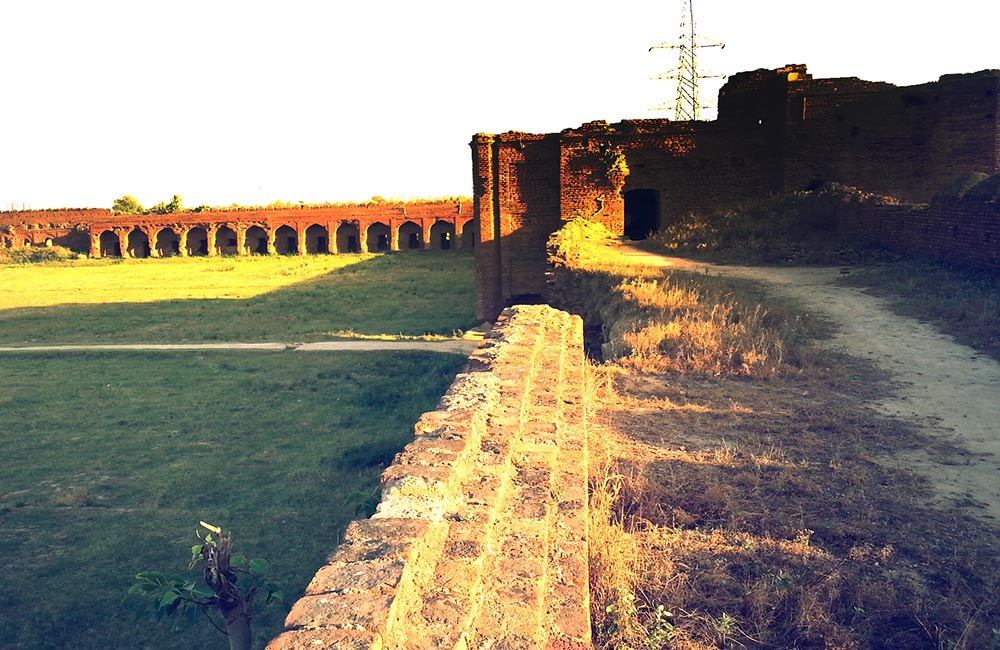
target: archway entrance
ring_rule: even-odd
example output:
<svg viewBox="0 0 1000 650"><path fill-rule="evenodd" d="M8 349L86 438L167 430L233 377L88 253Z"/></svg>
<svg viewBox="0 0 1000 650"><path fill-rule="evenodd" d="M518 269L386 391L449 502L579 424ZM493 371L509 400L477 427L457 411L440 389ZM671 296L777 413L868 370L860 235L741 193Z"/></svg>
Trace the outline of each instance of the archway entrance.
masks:
<svg viewBox="0 0 1000 650"><path fill-rule="evenodd" d="M306 254L327 254L330 252L329 245L329 236L326 228L317 224L315 224L307 228L305 234Z"/></svg>
<svg viewBox="0 0 1000 650"><path fill-rule="evenodd" d="M418 250L423 248L422 231L421 227L415 223L408 221L401 225L398 230L398 243L400 250Z"/></svg>
<svg viewBox="0 0 1000 650"><path fill-rule="evenodd" d="M186 239L186 248L189 256L203 256L208 254L208 238L207 231L203 228L197 227L191 229L188 233Z"/></svg>
<svg viewBox="0 0 1000 650"><path fill-rule="evenodd" d="M289 226L283 225L278 228L275 232L275 250L278 255L291 255L298 254L298 237L296 231Z"/></svg>
<svg viewBox="0 0 1000 650"><path fill-rule="evenodd" d="M169 257L180 253L180 240L177 234L171 228L162 228L156 235L155 248L159 257Z"/></svg>
<svg viewBox="0 0 1000 650"><path fill-rule="evenodd" d="M637 189L626 192L624 196L625 205L624 212L624 235L632 240L642 240L647 238L658 230L660 225L659 204L659 191L650 189Z"/></svg>
<svg viewBox="0 0 1000 650"><path fill-rule="evenodd" d="M236 232L227 226L223 226L218 229L216 236L216 249L219 255L236 255L239 253L237 244L238 240Z"/></svg>
<svg viewBox="0 0 1000 650"><path fill-rule="evenodd" d="M372 253L389 251L391 243L391 234L388 226L380 222L377 222L370 225L367 230L366 239L367 251Z"/></svg>
<svg viewBox="0 0 1000 650"><path fill-rule="evenodd" d="M119 236L111 231L103 231L99 238L100 257L120 257L122 256Z"/></svg>
<svg viewBox="0 0 1000 650"><path fill-rule="evenodd" d="M260 226L252 226L246 230L244 248L247 253L253 255L264 255L268 254L268 236L266 231Z"/></svg>
<svg viewBox="0 0 1000 650"><path fill-rule="evenodd" d="M136 228L127 234L127 247L126 251L129 256L133 258L148 258L150 255L150 247L149 239L146 233Z"/></svg>
<svg viewBox="0 0 1000 650"><path fill-rule="evenodd" d="M340 225L336 231L336 253L360 253L360 233L357 224L345 222Z"/></svg>
<svg viewBox="0 0 1000 650"><path fill-rule="evenodd" d="M441 221L437 221L432 226L430 230L430 245L432 250L449 250L455 248L455 230L453 225L449 223Z"/></svg>

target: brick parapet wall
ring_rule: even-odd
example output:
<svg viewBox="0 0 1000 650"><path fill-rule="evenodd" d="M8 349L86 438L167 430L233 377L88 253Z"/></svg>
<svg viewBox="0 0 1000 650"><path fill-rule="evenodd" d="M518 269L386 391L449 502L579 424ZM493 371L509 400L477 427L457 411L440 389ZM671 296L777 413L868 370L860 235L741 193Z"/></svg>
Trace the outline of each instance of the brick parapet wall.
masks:
<svg viewBox="0 0 1000 650"><path fill-rule="evenodd" d="M350 525L343 543L318 572L286 619L287 631L272 641L268 650L319 648L590 648L587 542L587 459L582 320L546 306L521 306L503 312L481 348L469 358L469 372L459 375L435 411L423 414L416 426L416 438L383 474L383 496L375 516Z"/></svg>
<svg viewBox="0 0 1000 650"><path fill-rule="evenodd" d="M871 240L903 253L948 258L979 266L1000 269L1000 206L994 203L964 201L948 205L898 205L852 204L839 211L838 220L842 232L854 238Z"/></svg>

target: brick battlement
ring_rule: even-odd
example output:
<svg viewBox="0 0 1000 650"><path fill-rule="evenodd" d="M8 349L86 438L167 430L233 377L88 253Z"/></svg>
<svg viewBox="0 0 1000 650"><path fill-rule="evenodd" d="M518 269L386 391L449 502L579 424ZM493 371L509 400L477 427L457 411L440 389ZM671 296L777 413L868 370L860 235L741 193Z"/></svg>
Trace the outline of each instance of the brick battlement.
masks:
<svg viewBox="0 0 1000 650"><path fill-rule="evenodd" d="M520 306L505 310L479 350L469 357L469 372L459 375L434 412L425 413L416 424L416 438L383 474L383 498L372 518L350 524L344 542L318 572L285 621L287 630L269 644L268 650L452 648L521 648L582 649L590 647L587 529L587 460L585 383L582 320L546 306Z"/></svg>

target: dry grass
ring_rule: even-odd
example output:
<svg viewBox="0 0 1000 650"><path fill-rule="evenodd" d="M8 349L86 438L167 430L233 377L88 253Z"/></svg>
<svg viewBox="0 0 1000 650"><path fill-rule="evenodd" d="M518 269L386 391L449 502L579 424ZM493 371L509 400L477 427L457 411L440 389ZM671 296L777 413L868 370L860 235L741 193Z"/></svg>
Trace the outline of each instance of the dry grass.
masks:
<svg viewBox="0 0 1000 650"><path fill-rule="evenodd" d="M614 358L595 369L599 377L594 420L590 538L594 643L599 649L732 648L995 650L1000 647L1000 571L995 558L1000 539L996 528L934 501L924 478L886 463L898 449L939 445L899 421L877 415L864 405L890 389L875 368L811 348L808 338L824 331L822 326L796 319L795 305L778 305L743 285L726 289L716 279L631 269L601 261L605 238L575 234L556 242L554 255L568 261L571 273L557 271L568 301L591 318L600 318ZM566 251L567 241L585 250ZM572 281L586 288L573 295Z"/></svg>

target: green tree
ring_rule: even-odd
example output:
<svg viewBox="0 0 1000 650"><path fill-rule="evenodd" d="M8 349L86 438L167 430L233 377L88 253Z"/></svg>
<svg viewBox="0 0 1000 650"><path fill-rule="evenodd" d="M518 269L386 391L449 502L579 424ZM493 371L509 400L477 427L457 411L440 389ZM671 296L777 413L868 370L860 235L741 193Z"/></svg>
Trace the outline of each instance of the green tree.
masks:
<svg viewBox="0 0 1000 650"><path fill-rule="evenodd" d="M139 202L136 198L130 195L125 195L113 201L112 212L116 214L142 214L147 211Z"/></svg>
<svg viewBox="0 0 1000 650"><path fill-rule="evenodd" d="M149 598L156 608L157 618L185 613L196 616L199 610L214 626L228 637L230 650L251 650L251 623L253 616L271 602L283 602L283 593L267 577L268 561L261 559L248 559L245 555L233 554L231 533L204 522L198 523L209 532L202 538L200 531L195 533L200 543L193 546L189 570L201 567L200 579L189 576L168 576L156 571L141 572L135 576L136 581L127 593L126 598L139 596Z"/></svg>
<svg viewBox="0 0 1000 650"><path fill-rule="evenodd" d="M179 212L183 210L181 197L176 193L168 203L161 202L150 208L149 212L155 214L171 214Z"/></svg>

